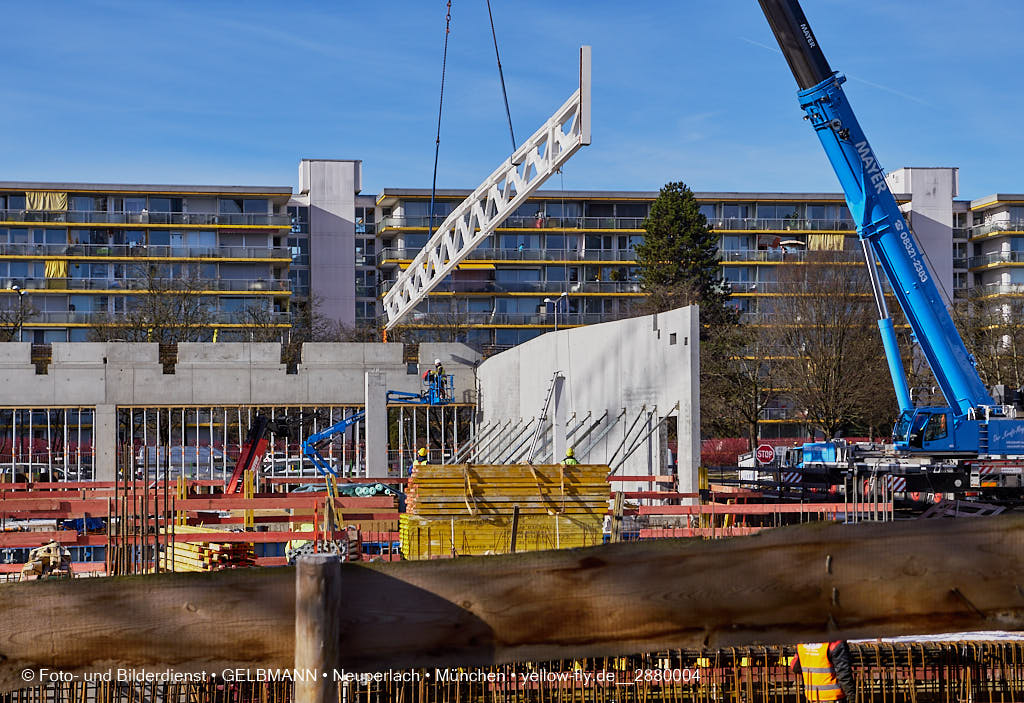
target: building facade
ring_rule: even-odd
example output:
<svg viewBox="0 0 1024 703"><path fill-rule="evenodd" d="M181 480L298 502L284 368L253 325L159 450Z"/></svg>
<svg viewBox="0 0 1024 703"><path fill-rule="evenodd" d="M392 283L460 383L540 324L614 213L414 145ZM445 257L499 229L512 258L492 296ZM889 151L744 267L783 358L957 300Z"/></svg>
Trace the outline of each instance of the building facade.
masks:
<svg viewBox="0 0 1024 703"><path fill-rule="evenodd" d="M288 270L291 260L286 244L290 223L285 207L291 195L291 187L158 186L154 185L2 182L0 186L0 275L3 312L9 337L39 344L88 340L98 326L106 328L108 338L117 338L119 326L146 324L134 313L147 295L159 293L192 295L204 308L197 339L231 338L233 331L246 326L246 316L257 317L262 325L287 329L290 291Z"/></svg>

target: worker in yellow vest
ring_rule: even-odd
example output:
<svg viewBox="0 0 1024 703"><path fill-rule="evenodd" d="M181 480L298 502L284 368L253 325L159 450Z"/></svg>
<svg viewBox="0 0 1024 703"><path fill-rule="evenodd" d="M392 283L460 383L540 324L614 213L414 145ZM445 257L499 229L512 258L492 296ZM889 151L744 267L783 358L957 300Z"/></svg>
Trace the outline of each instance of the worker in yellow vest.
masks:
<svg viewBox="0 0 1024 703"><path fill-rule="evenodd" d="M854 700L856 691L853 680L849 649L843 640L829 643L807 643L798 645L796 658L793 663L793 669L802 674L805 695L808 702L847 700Z"/></svg>
<svg viewBox="0 0 1024 703"><path fill-rule="evenodd" d="M420 447L417 454L417 458L414 463L414 466L427 465L428 463L428 451L426 447Z"/></svg>
<svg viewBox="0 0 1024 703"><path fill-rule="evenodd" d="M575 457L574 448L570 447L566 450L566 455L561 463L563 466L574 465L578 465L579 461Z"/></svg>

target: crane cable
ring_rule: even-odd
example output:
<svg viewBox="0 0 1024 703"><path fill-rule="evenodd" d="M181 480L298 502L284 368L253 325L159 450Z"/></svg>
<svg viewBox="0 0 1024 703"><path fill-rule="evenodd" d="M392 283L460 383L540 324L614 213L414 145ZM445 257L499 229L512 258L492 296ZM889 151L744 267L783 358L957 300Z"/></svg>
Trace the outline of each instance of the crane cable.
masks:
<svg viewBox="0 0 1024 703"><path fill-rule="evenodd" d="M502 90L505 108L509 127L512 144L512 151L515 152L516 148L516 142L513 129L506 89L498 47L493 17L491 10L490 0L487 0L487 7L491 28L497 63Z"/></svg>
<svg viewBox="0 0 1024 703"><path fill-rule="evenodd" d="M446 21L442 67L440 95L437 126L437 132L435 146L435 155L432 184L430 205L428 239L433 235L434 215L434 207L436 191L436 182L439 152L441 121L442 117L443 99L446 65L448 38L450 31L451 9L451 0L448 0L447 4Z"/></svg>

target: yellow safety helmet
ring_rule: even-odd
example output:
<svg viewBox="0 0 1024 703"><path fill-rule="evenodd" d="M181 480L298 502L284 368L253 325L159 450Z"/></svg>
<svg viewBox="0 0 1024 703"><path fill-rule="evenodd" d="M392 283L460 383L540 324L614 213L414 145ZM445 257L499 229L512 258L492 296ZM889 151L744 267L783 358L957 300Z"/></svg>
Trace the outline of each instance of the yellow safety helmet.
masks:
<svg viewBox="0 0 1024 703"><path fill-rule="evenodd" d="M421 447L418 451L418 455L422 457L426 457L428 453L427 449L425 447Z"/></svg>
<svg viewBox="0 0 1024 703"><path fill-rule="evenodd" d="M574 448L571 447L567 449L566 454L567 457L574 457Z"/></svg>

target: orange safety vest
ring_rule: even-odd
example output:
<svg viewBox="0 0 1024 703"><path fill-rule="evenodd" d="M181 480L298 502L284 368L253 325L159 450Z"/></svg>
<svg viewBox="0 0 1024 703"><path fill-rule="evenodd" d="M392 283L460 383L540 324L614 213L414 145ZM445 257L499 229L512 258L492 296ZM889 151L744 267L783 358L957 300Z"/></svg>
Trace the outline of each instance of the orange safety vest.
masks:
<svg viewBox="0 0 1024 703"><path fill-rule="evenodd" d="M845 695L838 683L834 669L828 657L829 643L809 643L798 645L797 649L806 697L808 701L832 701L844 699Z"/></svg>

